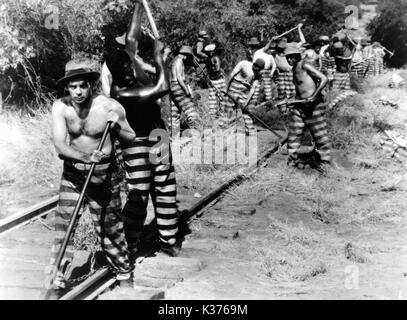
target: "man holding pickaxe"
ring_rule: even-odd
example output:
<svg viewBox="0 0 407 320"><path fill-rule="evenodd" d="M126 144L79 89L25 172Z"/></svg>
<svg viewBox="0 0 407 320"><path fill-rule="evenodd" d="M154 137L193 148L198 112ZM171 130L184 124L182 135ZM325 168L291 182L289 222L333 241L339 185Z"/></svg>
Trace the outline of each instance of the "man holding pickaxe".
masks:
<svg viewBox="0 0 407 320"><path fill-rule="evenodd" d="M141 235L147 215L147 205L150 194L154 206L160 245L160 250L168 255L173 256L178 254L180 247L177 237L178 231L178 217L176 201L176 181L168 134L161 116L161 111L157 100L169 93L169 75L163 59L164 45L159 39L159 35L146 0L138 0L135 4L134 13L127 34L125 51L118 51L107 59L107 64L112 73L113 80L111 92L111 96L120 102L126 110L130 124L137 136L133 142L128 144L122 144L128 190L127 200L123 210L125 234L130 249L135 255L140 248ZM143 8L148 18L155 38L154 45L154 58L156 73L156 82L151 82L142 69L136 58L138 45L140 40Z"/></svg>
<svg viewBox="0 0 407 320"><path fill-rule="evenodd" d="M237 118L233 115L238 111L237 107L240 106L244 108L250 108L250 105L257 102L260 90L259 88L261 84L261 70L263 70L265 65L265 61L261 59L257 59L254 63L246 60L239 62L233 70L229 78L225 93L228 97L228 98L225 104L225 115L219 120L221 127L227 127L230 123ZM251 135L255 130L251 117L246 112L242 116L244 121L246 134Z"/></svg>
<svg viewBox="0 0 407 320"><path fill-rule="evenodd" d="M292 166L298 166L302 165L298 158L298 153L305 127L309 128L315 142L316 150L320 158L320 164L329 164L331 159L330 154L330 141L328 135L325 117L325 109L324 100L322 96L322 91L328 82L327 77L314 67L301 59L301 52L296 45L291 45L286 48L285 53L288 63L293 67L294 81L298 100L294 100L282 102L279 104L288 104L293 106L291 109L291 119L289 127L288 144L288 150L289 156L287 165Z"/></svg>
<svg viewBox="0 0 407 320"><path fill-rule="evenodd" d="M172 62L170 77L170 88L171 90L170 95L173 104L171 108L171 130L173 133L178 133L180 128L181 112L185 113L187 125L191 128L196 125L199 118L199 114L196 110L195 104L193 100L193 93L191 87L187 83L185 69L194 65L194 60L193 51L191 47L184 45L179 50L177 55Z"/></svg>
<svg viewBox="0 0 407 320"><path fill-rule="evenodd" d="M51 265L46 272L50 278L49 288L58 291L65 288L65 274L73 258L73 252L71 246L65 246L72 243L71 233L83 201L89 205L89 209L103 250L112 268L118 275L119 280L128 278L132 269L129 259L121 214L121 204L119 182L116 176L117 172L117 166L114 149L114 141L118 139L125 143L131 143L135 138L135 133L129 125L124 108L117 102L101 95L94 95L93 86L100 74L91 70L89 61L85 60L67 62L65 76L58 81L58 85L67 89L69 95L56 101L52 107L52 120L53 140L60 158L64 159L63 173L61 181L58 207L56 213L56 235L52 251Z"/></svg>
<svg viewBox="0 0 407 320"><path fill-rule="evenodd" d="M295 46L299 48L306 42L302 29L303 24L301 22L298 26L286 32L279 36L272 38L275 40L279 40L276 50L275 56L275 60L277 67L277 79L278 95L279 99L285 99L293 97L295 94L295 88L293 82L293 76L292 67L288 63L285 56L284 52L288 44L288 40L284 36L298 29L298 31L300 38L300 42L296 43L290 43L290 45Z"/></svg>

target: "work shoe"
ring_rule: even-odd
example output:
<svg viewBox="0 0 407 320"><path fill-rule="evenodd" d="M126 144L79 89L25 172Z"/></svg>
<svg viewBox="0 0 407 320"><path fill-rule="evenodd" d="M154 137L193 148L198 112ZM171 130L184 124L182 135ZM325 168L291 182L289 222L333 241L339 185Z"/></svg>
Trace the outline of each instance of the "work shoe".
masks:
<svg viewBox="0 0 407 320"><path fill-rule="evenodd" d="M170 245L165 243L162 243L160 248L160 252L171 257L176 257L180 254L181 248L181 244L177 241L174 245Z"/></svg>
<svg viewBox="0 0 407 320"><path fill-rule="evenodd" d="M124 272L117 272L116 276L116 280L119 281L126 281L131 279L133 274L133 269L132 271Z"/></svg>

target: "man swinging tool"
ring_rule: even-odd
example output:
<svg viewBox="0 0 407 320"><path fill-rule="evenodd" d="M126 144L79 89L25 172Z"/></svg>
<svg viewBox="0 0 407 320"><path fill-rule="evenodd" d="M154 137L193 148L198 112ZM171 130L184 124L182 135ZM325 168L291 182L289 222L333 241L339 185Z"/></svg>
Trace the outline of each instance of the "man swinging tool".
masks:
<svg viewBox="0 0 407 320"><path fill-rule="evenodd" d="M330 156L330 141L328 136L325 115L325 106L321 92L328 82L327 77L311 65L301 60L301 51L295 46L288 46L285 51L288 63L293 67L294 81L297 95L300 100L295 104L291 110L291 119L289 128L288 143L288 149L289 157L287 165L292 166L300 166L301 164L298 158L298 152L301 145L301 140L306 126L308 127L313 137L320 160L317 168L322 169L321 164L329 164L331 159Z"/></svg>
<svg viewBox="0 0 407 320"><path fill-rule="evenodd" d="M221 127L226 127L231 121L237 120L233 113L237 113L236 102L244 108L250 108L251 104L256 104L260 90L258 89L261 85L261 70L263 70L265 66L265 61L262 59L258 59L253 63L245 60L238 63L233 70L229 78L225 94L229 97L225 104L225 115L219 120ZM245 126L245 133L248 135L254 133L255 129L252 118L247 113L243 113L243 118Z"/></svg>
<svg viewBox="0 0 407 320"><path fill-rule="evenodd" d="M58 81L58 85L66 88L69 93L67 97L57 100L52 107L52 121L53 139L57 152L64 161L63 172L61 180L58 207L56 213L56 234L50 264L46 271L48 276L54 273L54 265L75 207L80 197L80 192L92 163L96 164L89 184L85 192L85 201L89 207L102 248L112 268L118 275L119 279L129 278L132 268L128 256L127 245L123 229L119 183L116 179L117 165L114 155L114 142L117 138L123 142L131 142L135 137L134 131L130 127L126 119L126 113L122 106L112 99L99 95L93 94L92 85L99 76L97 72L91 71L88 60L70 61L66 66L65 76ZM73 249L68 245L65 257L60 265L62 269L57 271L57 275L48 288L55 290L57 296L65 287L64 272L73 259ZM111 132L100 151L95 151L102 138L102 134L108 122L113 123Z"/></svg>
<svg viewBox="0 0 407 320"><path fill-rule="evenodd" d="M107 64L112 73L113 80L111 96L119 101L126 110L130 124L137 136L134 142L126 145L122 144L128 190L127 201L123 209L125 234L131 251L136 254L140 247L140 238L147 215L147 205L150 194L155 208L155 216L158 229L161 251L169 255L174 256L178 254L180 248L176 238L178 231L178 219L176 201L176 185L175 174L168 136L157 100L169 93L169 77L163 58L164 44L158 40L158 35L155 30L154 59L156 70L156 83L150 83L135 57L140 39L143 8L142 1L140 0L135 3L134 13L127 34L126 47L125 51L120 51L116 54L107 58ZM157 147L161 137L162 147ZM150 18L150 26L155 22Z"/></svg>

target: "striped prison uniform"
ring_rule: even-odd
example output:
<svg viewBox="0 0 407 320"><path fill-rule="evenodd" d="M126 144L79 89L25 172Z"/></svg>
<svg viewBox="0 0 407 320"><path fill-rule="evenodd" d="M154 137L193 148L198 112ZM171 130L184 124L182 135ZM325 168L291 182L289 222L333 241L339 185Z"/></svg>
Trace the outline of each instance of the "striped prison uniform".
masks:
<svg viewBox="0 0 407 320"><path fill-rule="evenodd" d="M352 75L358 79L363 79L367 66L366 60L364 60L359 63L355 64L352 65L351 70Z"/></svg>
<svg viewBox="0 0 407 320"><path fill-rule="evenodd" d="M324 55L321 59L321 69L323 73L327 76L329 81L332 81L333 79L334 74L336 70L336 65L335 58L333 57L329 57Z"/></svg>
<svg viewBox="0 0 407 320"><path fill-rule="evenodd" d="M279 71L277 78L278 96L280 100L285 99L292 98L296 95L296 91L293 78L293 74L292 70L288 71Z"/></svg>
<svg viewBox="0 0 407 320"><path fill-rule="evenodd" d="M366 61L365 78L367 78L373 76L374 76L375 72L375 65L374 58L367 58Z"/></svg>
<svg viewBox="0 0 407 320"><path fill-rule="evenodd" d="M211 80L213 79L210 80L212 84L217 90L212 87L213 86L210 87L209 92L209 114L214 117L224 112L225 106L225 99L222 95L223 100L219 99L217 91L225 91L226 87L226 82L224 77L223 75L217 79Z"/></svg>
<svg viewBox="0 0 407 320"><path fill-rule="evenodd" d="M179 128L181 119L181 111L185 114L188 126L192 127L196 122L199 118L199 116L196 110L194 103L190 97L187 97L184 91L178 82L179 81L171 81L170 88L171 86L171 97L173 103L171 109L171 118L172 116L171 123L175 128Z"/></svg>
<svg viewBox="0 0 407 320"><path fill-rule="evenodd" d="M298 151L300 148L303 135L306 127L308 127L315 142L316 150L320 154L321 161L330 162L330 140L328 136L326 120L325 119L325 105L321 96L316 100L306 105L302 105L301 108L291 108L291 117L289 126L288 141L287 147L288 147L289 158L288 163L295 163L298 159Z"/></svg>
<svg viewBox="0 0 407 320"><path fill-rule="evenodd" d="M267 102L273 99L272 86L273 88L273 82L270 69L266 70L262 69L264 70L261 70L261 76L264 86L264 91Z"/></svg>
<svg viewBox="0 0 407 320"><path fill-rule="evenodd" d="M244 104L247 98L250 91L250 87L236 79L234 79L231 84L229 88L228 94L232 96L236 101L242 105ZM225 128L229 126L232 122L237 120L237 116L238 108L235 104L231 99L227 97L225 105L225 114L219 119L219 123L221 127ZM255 131L254 123L250 116L246 114L242 114L242 116L244 123L245 132L249 134ZM247 108L249 111L253 104L257 103L260 93L260 86L256 86L255 91Z"/></svg>
<svg viewBox="0 0 407 320"><path fill-rule="evenodd" d="M119 182L117 178L117 166L116 157L111 157L95 165L95 169L89 184L85 193L84 205L88 205L99 241L108 261L115 271L124 273L133 270L129 261L127 245L125 237L121 212L121 202L119 186ZM55 216L55 226L56 236L51 250L50 269L47 268L46 273L50 274L61 246L70 222L70 220L77 202L91 165L71 160L64 160L63 172L60 184L58 205ZM73 256L73 236L71 236L61 266L72 262Z"/></svg>
<svg viewBox="0 0 407 320"><path fill-rule="evenodd" d="M336 71L334 74L334 75L332 83L332 90L351 90L350 75L348 72L343 73L343 72Z"/></svg>
<svg viewBox="0 0 407 320"><path fill-rule="evenodd" d="M149 195L151 195L155 210L155 214L159 235L160 241L172 245L176 242L175 238L178 231L177 209L176 202L176 183L174 167L172 161L171 151L168 144L166 145L168 152L158 147L159 139L151 137L137 137L130 147L123 148L123 157L126 169L126 178L128 185L128 190L127 201L123 209L124 223L124 227L127 241L131 250L135 248L140 239L145 220L147 216L147 208ZM157 153L161 153L159 159L165 159L158 163L154 163L151 159L156 159Z"/></svg>

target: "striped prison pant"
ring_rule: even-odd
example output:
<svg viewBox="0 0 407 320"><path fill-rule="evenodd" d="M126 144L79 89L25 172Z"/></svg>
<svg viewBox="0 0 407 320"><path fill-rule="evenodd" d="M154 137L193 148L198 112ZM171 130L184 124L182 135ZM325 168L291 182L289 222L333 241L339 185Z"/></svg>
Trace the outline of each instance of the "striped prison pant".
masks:
<svg viewBox="0 0 407 320"><path fill-rule="evenodd" d="M132 267L129 262L127 244L123 228L123 222L121 214L121 203L119 185L117 177L117 164L114 157L97 164L85 194L84 205L88 205L99 241L108 261L117 272L126 272L131 271ZM91 165L69 160L65 160L59 191L59 201L55 216L55 229L56 233L54 243L51 250L50 269L47 268L46 273L50 274L52 270L50 270L54 264L70 222L71 217L78 200L87 175ZM71 236L61 266L72 261L73 257L73 237Z"/></svg>
<svg viewBox="0 0 407 320"><path fill-rule="evenodd" d="M271 70L269 69L267 70L261 70L261 75L264 86L265 97L267 101L268 101L272 100L273 96L272 87L273 89L273 81L271 75Z"/></svg>
<svg viewBox="0 0 407 320"><path fill-rule="evenodd" d="M293 73L290 69L290 71L286 71L284 72L280 71L277 77L278 95L278 96L280 100L285 99L292 98L296 95L296 91L295 86L293 80Z"/></svg>
<svg viewBox="0 0 407 320"><path fill-rule="evenodd" d="M325 104L322 102L322 97L317 100L307 105L304 105L302 110L295 108L291 109L291 117L289 126L288 143L289 163L295 163L298 158L298 152L301 146L301 141L304 133L305 127L308 127L315 142L316 150L320 154L321 161L330 162L330 140L328 136L326 120L325 119Z"/></svg>
<svg viewBox="0 0 407 320"><path fill-rule="evenodd" d="M196 110L195 105L191 98L186 96L183 90L177 81L171 81L171 98L172 102L171 107L171 122L173 131L179 131L177 130L180 126L181 116L182 111L186 117L186 121L189 127L195 126L196 121L200 118Z"/></svg>
<svg viewBox="0 0 407 320"><path fill-rule="evenodd" d="M351 70L352 75L359 79L363 79L364 77L365 72L367 68L367 62L368 61L364 60L363 61L357 64L352 65Z"/></svg>
<svg viewBox="0 0 407 320"><path fill-rule="evenodd" d="M149 137L138 137L130 147L123 148L123 155L126 171L126 178L129 190L126 203L123 209L124 221L124 227L127 241L131 249L135 248L140 240L140 236L147 216L147 208L149 195L151 195L155 210L155 214L159 235L160 241L171 245L175 243L175 238L178 231L178 227L176 197L176 183L175 174L170 147L167 143L162 150L163 146L159 147L157 138ZM161 161L154 161L159 153Z"/></svg>
<svg viewBox="0 0 407 320"><path fill-rule="evenodd" d="M336 65L335 58L333 57L329 57L323 56L321 60L322 67L321 68L322 72L327 76L329 81L332 81L336 70Z"/></svg>
<svg viewBox="0 0 407 320"><path fill-rule="evenodd" d="M368 58L366 59L366 63L365 78L367 78L375 75L375 65L374 58Z"/></svg>
<svg viewBox="0 0 407 320"><path fill-rule="evenodd" d="M231 84L228 93L230 95L238 102L241 104L244 104L251 89L245 85L238 80L234 79ZM226 98L225 109L225 114L219 119L219 123L221 127L225 128L230 125L233 121L237 121L237 116L238 108L235 104L230 98ZM251 117L246 114L242 114L242 118L244 123L245 132L249 134L255 131L254 123ZM260 86L257 86L254 93L248 106L248 111L255 104L257 103L259 97L260 91Z"/></svg>
<svg viewBox="0 0 407 320"><path fill-rule="evenodd" d="M332 90L351 90L350 74L348 72L344 73L336 71L334 74L333 80L332 83Z"/></svg>
<svg viewBox="0 0 407 320"><path fill-rule="evenodd" d="M224 112L225 106L225 98L223 97L222 96L223 100L220 100L217 93L217 90L212 87L210 87L209 92L209 114L214 117ZM223 76L218 79L214 80L210 80L214 87L218 89L220 91L225 91L226 87L226 82L224 77Z"/></svg>

